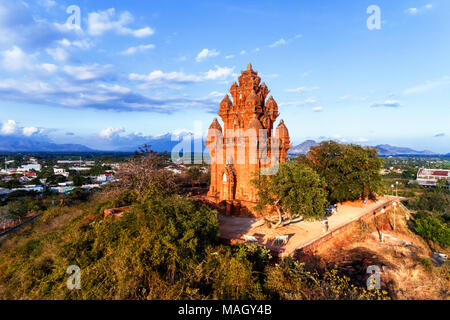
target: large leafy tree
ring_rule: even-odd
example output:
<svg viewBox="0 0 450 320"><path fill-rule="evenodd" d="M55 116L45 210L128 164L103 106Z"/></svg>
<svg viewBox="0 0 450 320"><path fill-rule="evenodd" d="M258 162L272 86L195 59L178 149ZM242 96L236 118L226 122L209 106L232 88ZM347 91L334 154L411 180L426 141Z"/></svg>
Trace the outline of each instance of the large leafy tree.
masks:
<svg viewBox="0 0 450 320"><path fill-rule="evenodd" d="M280 165L278 172L274 175L264 176L262 175L254 179L253 183L257 186L259 202L257 208L261 211L268 207L278 212L279 220L276 226L282 225L286 213L290 219L297 216L301 216L312 221L323 216L325 207L327 203L327 193L325 189L325 183L323 179L309 167L291 161Z"/></svg>
<svg viewBox="0 0 450 320"><path fill-rule="evenodd" d="M329 201L333 203L351 200L363 199L367 197L372 197L381 190L382 186L380 171L383 165L383 160L378 157L378 151L373 148L365 148L358 145L345 145L332 141L326 141L311 149L307 156L299 156L298 162L307 165L316 171L326 182L329 195Z"/></svg>

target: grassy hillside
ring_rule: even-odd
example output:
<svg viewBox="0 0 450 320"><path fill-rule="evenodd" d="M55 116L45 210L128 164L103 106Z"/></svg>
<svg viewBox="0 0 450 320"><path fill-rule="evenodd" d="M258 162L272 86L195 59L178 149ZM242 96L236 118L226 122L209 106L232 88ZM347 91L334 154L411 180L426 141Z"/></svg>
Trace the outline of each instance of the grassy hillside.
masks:
<svg viewBox="0 0 450 320"><path fill-rule="evenodd" d="M266 249L250 245L227 246L220 243L217 213L205 206L198 205L187 198L177 195L177 183L175 177L161 167L161 159L154 154L133 158L118 174L119 181L107 190L86 197L76 197L63 205L50 205L44 210L40 219L0 241L0 299L207 299L380 299L410 297L397 295L395 286L386 285L382 291L368 291L363 281L339 267L337 258L328 260L324 267L314 262L317 257L310 257L305 265L287 258L276 262ZM81 269L81 290L69 290L66 285L68 279L67 268L74 265ZM104 218L104 209L129 206L130 210L120 218ZM439 224L430 226L440 232L449 233ZM438 277L448 282L448 273ZM336 246L340 257L347 255ZM358 276L367 276L364 269Z"/></svg>
<svg viewBox="0 0 450 320"><path fill-rule="evenodd" d="M0 299L314 299L370 299L387 297L379 292L370 293L362 288L352 286L349 280L332 270L320 274L306 271L303 265L287 259L278 264L270 263L270 256L266 250L254 246L225 246L218 243L218 225L216 213L203 206L198 206L189 200L175 196L152 196L144 200L132 203L130 212L121 219L103 219L103 209L120 205L117 198L109 199L107 194L98 194L86 202L47 209L40 220L1 241L0 254ZM81 269L81 290L70 291L66 286L68 275L66 271L69 265L78 265Z"/></svg>

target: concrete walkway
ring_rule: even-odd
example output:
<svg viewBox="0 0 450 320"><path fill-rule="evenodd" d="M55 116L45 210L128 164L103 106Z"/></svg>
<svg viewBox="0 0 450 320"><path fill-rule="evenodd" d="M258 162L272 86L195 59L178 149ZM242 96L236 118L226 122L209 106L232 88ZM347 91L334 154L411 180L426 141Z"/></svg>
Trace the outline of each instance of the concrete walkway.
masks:
<svg viewBox="0 0 450 320"><path fill-rule="evenodd" d="M224 240L231 243L244 243L244 235L253 236L258 240L258 244L266 246L274 254L281 256L291 255L297 250L310 245L328 235L334 231L346 225L358 220L362 217L375 211L379 212L384 207L389 205L396 198L388 197L384 197L375 202L369 202L364 208L362 203L355 202L338 206L338 213L328 218L329 230L324 233L322 223L319 221L312 222L304 221L300 218L296 219L286 226L274 229L269 227L264 223L264 219L260 219L244 217L232 217L219 215L219 221L220 237ZM286 236L290 236L287 244L276 243L275 238L279 236Z"/></svg>

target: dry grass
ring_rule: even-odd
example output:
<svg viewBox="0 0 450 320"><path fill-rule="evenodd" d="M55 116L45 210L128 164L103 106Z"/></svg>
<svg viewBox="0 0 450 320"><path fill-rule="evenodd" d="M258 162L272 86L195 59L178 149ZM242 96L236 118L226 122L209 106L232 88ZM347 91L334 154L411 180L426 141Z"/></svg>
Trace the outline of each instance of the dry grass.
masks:
<svg viewBox="0 0 450 320"><path fill-rule="evenodd" d="M84 214L88 209L93 209L84 203L74 207L55 207L54 211L58 215L53 217L48 211L44 212L43 216L39 217L36 221L29 225L28 225L2 240L0 247L4 250L24 245L30 238L39 239L55 231L61 230L63 228L72 220ZM34 224L39 224L38 228L33 227Z"/></svg>

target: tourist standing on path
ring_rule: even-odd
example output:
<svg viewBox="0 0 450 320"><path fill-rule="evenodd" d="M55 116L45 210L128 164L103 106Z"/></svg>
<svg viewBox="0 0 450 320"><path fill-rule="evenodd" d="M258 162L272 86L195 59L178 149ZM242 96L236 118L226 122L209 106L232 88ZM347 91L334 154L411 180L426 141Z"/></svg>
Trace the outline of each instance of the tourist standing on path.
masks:
<svg viewBox="0 0 450 320"><path fill-rule="evenodd" d="M323 233L325 233L329 231L329 224L327 220L326 221L322 221L322 225L323 225L322 229Z"/></svg>

